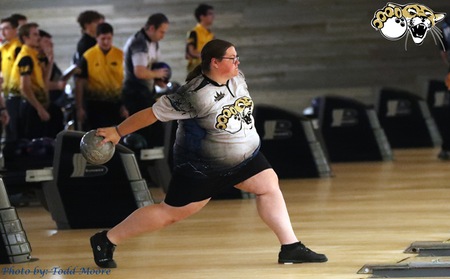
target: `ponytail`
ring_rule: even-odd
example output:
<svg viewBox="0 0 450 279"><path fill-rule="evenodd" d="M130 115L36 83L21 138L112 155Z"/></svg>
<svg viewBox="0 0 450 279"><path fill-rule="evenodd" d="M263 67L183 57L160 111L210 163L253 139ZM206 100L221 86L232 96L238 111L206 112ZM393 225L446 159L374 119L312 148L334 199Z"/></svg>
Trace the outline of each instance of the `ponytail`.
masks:
<svg viewBox="0 0 450 279"><path fill-rule="evenodd" d="M195 78L196 77L202 74L202 69L201 65L196 66L191 72L189 72L186 78L186 82L188 82Z"/></svg>

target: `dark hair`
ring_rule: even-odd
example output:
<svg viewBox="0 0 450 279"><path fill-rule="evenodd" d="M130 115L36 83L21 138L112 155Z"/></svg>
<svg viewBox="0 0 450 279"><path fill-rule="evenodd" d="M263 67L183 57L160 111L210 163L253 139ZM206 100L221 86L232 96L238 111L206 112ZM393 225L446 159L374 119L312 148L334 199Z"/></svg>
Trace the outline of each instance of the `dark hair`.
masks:
<svg viewBox="0 0 450 279"><path fill-rule="evenodd" d="M10 17L15 19L18 23L21 20L27 20L27 17L25 15L17 13L15 13L10 16Z"/></svg>
<svg viewBox="0 0 450 279"><path fill-rule="evenodd" d="M108 23L105 22L98 25L96 31L96 36L98 36L104 34L110 34L108 33L114 34L113 29L113 27Z"/></svg>
<svg viewBox="0 0 450 279"><path fill-rule="evenodd" d="M40 29L39 32L40 37L52 38L52 35L45 31Z"/></svg>
<svg viewBox="0 0 450 279"><path fill-rule="evenodd" d="M210 66L211 60L212 58L219 59L221 60L224 55L226 54L227 49L234 46L233 44L227 41L218 39L214 39L207 43L203 48L201 52L201 68L203 72L209 72L210 70Z"/></svg>
<svg viewBox="0 0 450 279"><path fill-rule="evenodd" d="M5 23L6 22L10 23L10 24L13 28L17 28L18 26L18 20L15 18L11 16L9 17L8 17L1 19L1 23Z"/></svg>
<svg viewBox="0 0 450 279"><path fill-rule="evenodd" d="M202 73L207 73L210 71L210 67L211 59L215 58L216 59L222 60L222 58L226 53L227 49L234 46L233 44L227 41L218 39L215 39L208 42L203 48L201 52L201 64L192 70L187 76L186 81L190 81L191 80Z"/></svg>
<svg viewBox="0 0 450 279"><path fill-rule="evenodd" d="M206 16L209 10L213 10L213 6L206 4L200 4L195 10L194 15L198 23L199 21L200 23L200 16Z"/></svg>
<svg viewBox="0 0 450 279"><path fill-rule="evenodd" d="M22 43L24 43L24 37L29 37L30 33L30 29L33 28L37 28L40 26L36 23L27 23L19 27L19 38Z"/></svg>
<svg viewBox="0 0 450 279"><path fill-rule="evenodd" d="M104 19L104 15L103 15L96 11L92 10L87 10L81 13L80 13L77 19L77 21L82 29L84 30L86 24L89 24L95 21L97 21L101 19Z"/></svg>
<svg viewBox="0 0 450 279"><path fill-rule="evenodd" d="M155 29L158 29L161 25L165 23L169 23L169 21L167 17L163 14L161 13L157 13L150 16L145 24L145 29L147 29L151 26L154 26Z"/></svg>

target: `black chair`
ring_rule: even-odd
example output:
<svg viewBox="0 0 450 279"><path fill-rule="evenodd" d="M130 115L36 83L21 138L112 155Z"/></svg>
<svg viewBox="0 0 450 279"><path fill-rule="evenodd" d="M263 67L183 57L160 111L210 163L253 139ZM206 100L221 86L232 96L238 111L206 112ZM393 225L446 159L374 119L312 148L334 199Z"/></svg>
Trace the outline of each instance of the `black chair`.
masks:
<svg viewBox="0 0 450 279"><path fill-rule="evenodd" d="M317 113L319 121L318 125L323 137L328 153L331 162L370 161L387 161L392 160L392 152L383 130L380 126L375 112L373 108L359 101L346 97L328 95L316 98L315 103L318 111Z"/></svg>
<svg viewBox="0 0 450 279"><path fill-rule="evenodd" d="M53 180L43 183L43 190L49 210L59 229L99 228L112 227L121 221L137 208L154 203L147 186L146 182L141 176L133 151L119 144L112 159L103 165L94 165L88 164L79 151L79 144L84 133L77 131L62 131L57 135L53 168Z"/></svg>
<svg viewBox="0 0 450 279"><path fill-rule="evenodd" d="M280 178L298 178L327 177L331 175L331 171L327 157L323 146L317 133L313 127L311 120L298 114L275 107L260 105L255 108L254 116L256 124L256 128L260 135L261 139L261 150L267 158Z"/></svg>
<svg viewBox="0 0 450 279"><path fill-rule="evenodd" d="M406 148L433 147L441 145L442 141L441 137L435 122L425 101L421 97L407 91L403 90L388 88L382 88L379 93L377 102L377 112L380 123L384 130L392 148Z"/></svg>
<svg viewBox="0 0 450 279"><path fill-rule="evenodd" d="M450 93L444 81L438 80L430 80L428 85L427 98L427 103L432 116L436 124L442 138L443 146L446 150L450 149L450 122L449 124L450 116Z"/></svg>

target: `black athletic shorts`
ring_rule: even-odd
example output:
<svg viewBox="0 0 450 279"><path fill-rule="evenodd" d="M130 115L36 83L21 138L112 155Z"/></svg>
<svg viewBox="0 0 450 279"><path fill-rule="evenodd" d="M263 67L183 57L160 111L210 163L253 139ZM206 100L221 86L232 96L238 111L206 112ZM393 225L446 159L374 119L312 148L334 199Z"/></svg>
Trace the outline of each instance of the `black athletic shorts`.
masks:
<svg viewBox="0 0 450 279"><path fill-rule="evenodd" d="M193 168L191 173L185 169L181 171L174 170L165 199L165 203L169 205L178 207L186 205L190 203L204 200L212 197L242 182L266 169L272 168L270 164L262 153L258 152L257 154L246 162L233 169L222 172L218 174L205 176L203 175L196 175Z"/></svg>

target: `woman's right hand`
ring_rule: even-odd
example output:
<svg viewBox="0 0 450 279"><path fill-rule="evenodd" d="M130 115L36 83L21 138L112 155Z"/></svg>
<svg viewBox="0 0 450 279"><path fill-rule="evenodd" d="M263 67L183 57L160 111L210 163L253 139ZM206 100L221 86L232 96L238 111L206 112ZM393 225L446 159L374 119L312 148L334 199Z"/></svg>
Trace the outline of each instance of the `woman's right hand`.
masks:
<svg viewBox="0 0 450 279"><path fill-rule="evenodd" d="M99 136L104 137L104 138L101 143L104 144L108 143L106 142L111 142L115 145L117 145L119 142L121 138L119 134L117 132L116 127L106 127L104 128L98 128L96 131L96 135Z"/></svg>

